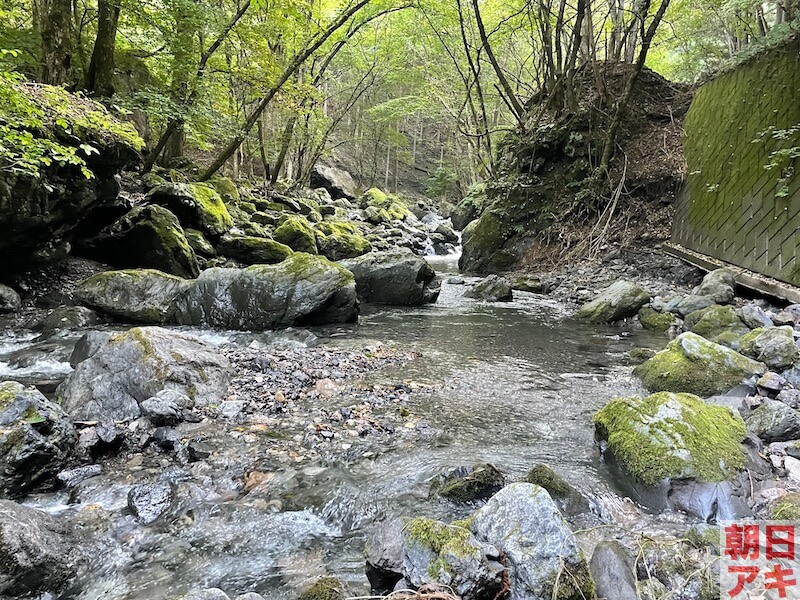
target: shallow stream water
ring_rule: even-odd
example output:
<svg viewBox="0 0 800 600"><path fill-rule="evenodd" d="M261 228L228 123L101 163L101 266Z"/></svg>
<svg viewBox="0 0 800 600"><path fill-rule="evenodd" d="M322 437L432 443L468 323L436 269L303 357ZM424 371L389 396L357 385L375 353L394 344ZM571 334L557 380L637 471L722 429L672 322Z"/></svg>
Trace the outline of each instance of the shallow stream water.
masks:
<svg viewBox="0 0 800 600"><path fill-rule="evenodd" d="M369 380L428 384L433 391L411 395L409 408L439 434L409 446L346 463L321 464L278 473L275 482L291 500L290 510L275 513L249 498L197 492L201 499L182 519L169 525L145 527L121 516L112 523L114 543L98 553L92 568L67 596L85 599L175 599L194 587L220 587L232 596L252 590L274 599L295 598L302 586L322 574L334 574L347 580L354 595L367 594L363 554L365 538L372 524L391 517L424 515L447 520L462 516L468 510L428 497L429 480L445 468L489 461L518 479L536 462L546 462L589 498L593 514L571 523L589 548L593 539L611 536L617 528L666 528L682 520L678 515L650 515L622 498L594 443L591 415L613 397L644 393L626 363L626 352L635 347L662 348L665 337L625 327L598 327L574 322L563 306L543 296L519 293L511 303L484 303L463 298L464 286L445 283L438 303L420 308L366 308L358 324L316 329L320 343L356 350L377 342L422 354L421 358L369 374ZM5 379L54 380L68 372L68 351L81 332L66 336L24 359L33 336L8 332L0 342L0 376ZM71 502L64 492L32 499L30 503L53 512L78 511L94 504L123 515L128 481L123 479ZM440 274L456 273L453 257L432 260ZM211 340L252 339L241 334L199 332ZM276 335L303 339L296 332Z"/></svg>

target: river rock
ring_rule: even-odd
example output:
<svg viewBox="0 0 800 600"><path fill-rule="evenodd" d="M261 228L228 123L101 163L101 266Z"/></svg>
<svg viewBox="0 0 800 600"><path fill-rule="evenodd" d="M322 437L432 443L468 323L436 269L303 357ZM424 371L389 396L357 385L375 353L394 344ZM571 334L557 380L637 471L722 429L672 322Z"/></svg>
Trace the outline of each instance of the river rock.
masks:
<svg viewBox="0 0 800 600"><path fill-rule="evenodd" d="M497 275L489 275L477 284L465 292L464 296L470 298L492 302L507 302L513 300L513 293L512 284L506 279Z"/></svg>
<svg viewBox="0 0 800 600"><path fill-rule="evenodd" d="M91 465L86 465L62 471L57 474L57 479L65 488L70 489L76 486L80 483L90 478L102 474L102 467L98 463Z"/></svg>
<svg viewBox="0 0 800 600"><path fill-rule="evenodd" d="M345 600L346 585L340 580L333 577L322 577L315 582L306 590L300 595L298 600Z"/></svg>
<svg viewBox="0 0 800 600"><path fill-rule="evenodd" d="M372 251L372 245L351 222L325 222L317 224L316 228L317 244L320 253L330 260L335 261L357 257Z"/></svg>
<svg viewBox="0 0 800 600"><path fill-rule="evenodd" d="M212 186L199 183L165 183L154 188L147 194L147 198L151 203L163 206L176 215L183 226L196 229L215 239L231 229L233 225L233 221L220 195Z"/></svg>
<svg viewBox="0 0 800 600"><path fill-rule="evenodd" d="M311 183L312 187L326 189L330 194L331 198L335 199L344 198L352 200L356 198L357 192L357 186L355 181L350 173L342 169L318 163L314 167L311 174Z"/></svg>
<svg viewBox="0 0 800 600"><path fill-rule="evenodd" d="M290 247L275 240L259 237L240 235L225 235L220 240L217 247L218 252L224 256L235 259L247 265L258 264L273 264L280 263L291 255L293 251Z"/></svg>
<svg viewBox="0 0 800 600"><path fill-rule="evenodd" d="M134 486L128 493L128 508L138 521L144 524L152 523L168 510L175 499L175 490L171 483L164 481Z"/></svg>
<svg viewBox="0 0 800 600"><path fill-rule="evenodd" d="M764 328L756 329L741 338L739 345L740 352L757 360L764 363L770 368L781 369L791 366L798 357L798 349L795 343L793 328L788 326Z"/></svg>
<svg viewBox="0 0 800 600"><path fill-rule="evenodd" d="M17 312L22 306L21 298L17 292L9 286L0 283L0 313Z"/></svg>
<svg viewBox="0 0 800 600"><path fill-rule="evenodd" d="M121 267L145 267L155 269L181 277L191 278L198 276L199 270L196 256L187 240L176 216L164 207L147 205L136 207L117 221L101 231L94 237L83 242L79 248L82 254L100 261Z"/></svg>
<svg viewBox="0 0 800 600"><path fill-rule="evenodd" d="M590 563L590 570L596 586L597 597L606 600L639 600L636 577L634 569L633 559L625 547L616 540L599 542L594 551Z"/></svg>
<svg viewBox="0 0 800 600"><path fill-rule="evenodd" d="M402 520L394 519L378 525L371 531L368 537L365 550L366 560L366 574L373 592L381 595L390 593L403 577L404 543L404 525Z"/></svg>
<svg viewBox="0 0 800 600"><path fill-rule="evenodd" d="M189 397L197 407L219 403L227 390L232 370L228 360L212 346L186 334L157 327L138 327L109 336L89 357L75 365L75 369L58 388L65 410L76 420L99 421L118 421L137 418L142 414L140 403L154 396L163 390L174 390Z"/></svg>
<svg viewBox="0 0 800 600"><path fill-rule="evenodd" d="M532 293L545 294L549 292L552 287L552 282L547 281L536 275L522 275L513 279L512 284L513 290Z"/></svg>
<svg viewBox="0 0 800 600"><path fill-rule="evenodd" d="M470 531L468 522L456 522L449 524L425 518L415 518L404 526L404 549L403 572L404 579L415 589L427 584L439 584L450 587L461 600L478 600L495 597L501 591L503 566L499 561L499 553L492 545L479 541Z"/></svg>
<svg viewBox="0 0 800 600"><path fill-rule="evenodd" d="M708 273L703 279L700 285L693 290L692 294L696 296L706 296L712 299L715 303L722 304L731 302L735 296L734 290L736 283L733 272L725 268L721 268Z"/></svg>
<svg viewBox="0 0 800 600"><path fill-rule="evenodd" d="M396 250L383 252L371 252L358 257L339 262L342 266L352 272L355 278L358 297L363 301L369 303L410 306L414 306L437 301L440 286L436 285L436 274L424 259L407 250Z"/></svg>
<svg viewBox="0 0 800 600"><path fill-rule="evenodd" d="M731 483L745 466L746 456L741 442L746 438L745 426L738 414L728 407L706 403L697 396L662 392L645 398L616 398L595 415L596 433L603 455L613 472L621 476L622 488L640 502L656 510L674 509L686 511L702 519L731 519L747 515L747 508L734 493Z"/></svg>
<svg viewBox="0 0 800 600"><path fill-rule="evenodd" d="M691 479L707 482L727 481L744 466L744 454L740 444L746 436L745 426L741 418L729 408L704 402L701 398L693 395L662 392L643 398L635 397L614 399L594 416L596 434L601 443L604 456L622 467L627 474L647 486L654 486L666 479Z"/></svg>
<svg viewBox="0 0 800 600"><path fill-rule="evenodd" d="M766 443L786 441L800 438L800 412L779 401L766 400L748 416L746 421L748 430L754 434Z"/></svg>
<svg viewBox="0 0 800 600"><path fill-rule="evenodd" d="M152 423L157 426L169 425L173 425L182 419L184 410L191 409L194 403L188 396L176 390L170 389L165 389L160 391L152 397L145 400L140 403L140 408L143 415L149 418Z"/></svg>
<svg viewBox="0 0 800 600"><path fill-rule="evenodd" d="M0 596L11 598L17 598L40 594L44 592L57 593L74 577L80 560L79 549L68 528L63 522L44 512L6 500L0 500Z"/></svg>
<svg viewBox="0 0 800 600"><path fill-rule="evenodd" d="M582 494L559 475L550 467L544 464L535 464L528 472L525 477L525 482L537 485L545 489L563 512L571 514L576 514L589 511L589 504Z"/></svg>
<svg viewBox="0 0 800 600"><path fill-rule="evenodd" d="M203 589L193 590L186 595L182 600L230 600L230 597L222 590L218 588L207 588Z"/></svg>
<svg viewBox="0 0 800 600"><path fill-rule="evenodd" d="M477 511L471 521L471 529L476 538L497 547L505 558L510 586L508 600L550 600L554 595L555 585L559 586L558 597L569 598L594 598L594 585L588 566L575 537L565 523L555 503L543 488L527 483L512 483L487 501L486 505Z"/></svg>
<svg viewBox="0 0 800 600"><path fill-rule="evenodd" d="M647 389L653 391L687 392L703 396L708 396L722 394L741 384L743 380L754 375L761 375L766 372L766 366L742 355L729 348L709 341L691 332L682 334L668 344L666 348L638 367L634 371L641 379Z"/></svg>
<svg viewBox="0 0 800 600"><path fill-rule="evenodd" d="M712 341L728 346L733 342L737 345L739 338L751 330L744 322L740 310L730 306L714 305L688 314L684 322L684 327L689 330Z"/></svg>
<svg viewBox="0 0 800 600"><path fill-rule="evenodd" d="M460 467L446 471L433 480L430 490L430 495L437 495L457 503L465 503L488 499L502 488L505 484L505 475L492 464L477 464L470 467Z"/></svg>
<svg viewBox="0 0 800 600"><path fill-rule="evenodd" d="M275 229L273 236L276 241L286 245L294 251L303 252L311 254L317 254L318 250L316 240L316 236L313 228L306 218L299 216L292 216L285 219L280 226Z"/></svg>
<svg viewBox="0 0 800 600"><path fill-rule="evenodd" d="M754 304L745 304L741 309L742 320L750 329L765 328L769 328L775 326L772 320L762 308Z"/></svg>
<svg viewBox="0 0 800 600"><path fill-rule="evenodd" d="M66 464L76 439L74 428L71 421L60 406L50 401L33 387L27 388L18 382L8 381L0 383L0 484L5 495L18 496L43 483L52 483L52 479Z"/></svg>
<svg viewBox="0 0 800 600"><path fill-rule="evenodd" d="M626 280L619 280L600 292L596 298L581 307L575 315L579 318L594 323L612 323L636 315L641 308L650 301L650 294L639 286Z"/></svg>
<svg viewBox="0 0 800 600"><path fill-rule="evenodd" d="M102 320L98 314L93 310L82 306L64 306L53 310L33 326L33 330L47 334L65 330L82 329L100 323Z"/></svg>
<svg viewBox="0 0 800 600"><path fill-rule="evenodd" d="M81 282L76 289L75 297L82 304L123 321L150 324L162 324L171 319L174 299L189 287L190 281L152 269L140 269L138 270L108 271L95 274Z"/></svg>
<svg viewBox="0 0 800 600"><path fill-rule="evenodd" d="M675 322L675 317L672 313L666 312L659 312L649 306L644 306L637 312L637 317L642 327L648 330L663 333L668 332Z"/></svg>
<svg viewBox="0 0 800 600"><path fill-rule="evenodd" d="M215 268L205 270L175 302L175 319L181 325L206 325L220 328L257 331L290 326L348 322L357 319L358 309L355 282L350 272L324 258L302 253L296 253L277 265L256 265L243 269Z"/></svg>
<svg viewBox="0 0 800 600"><path fill-rule="evenodd" d="M690 295L675 297L666 302L664 306L664 311L677 314L683 318L694 312L713 306L716 302L709 296Z"/></svg>

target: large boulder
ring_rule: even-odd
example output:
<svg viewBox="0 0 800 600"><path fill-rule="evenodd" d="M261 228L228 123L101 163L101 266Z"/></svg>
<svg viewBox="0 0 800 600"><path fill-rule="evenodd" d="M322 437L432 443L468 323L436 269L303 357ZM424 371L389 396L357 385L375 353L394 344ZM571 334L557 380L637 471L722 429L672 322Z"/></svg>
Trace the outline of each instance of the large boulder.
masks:
<svg viewBox="0 0 800 600"><path fill-rule="evenodd" d="M171 318L174 299L189 287L190 281L152 269L136 270L112 271L98 273L84 280L78 285L75 295L76 300L88 307L124 321L149 324L164 324Z"/></svg>
<svg viewBox="0 0 800 600"><path fill-rule="evenodd" d="M176 216L168 210L159 206L140 206L135 208L92 238L83 242L80 249L85 256L120 267L146 267L156 269L181 277L191 278L198 276L199 270L196 256L188 242Z"/></svg>
<svg viewBox="0 0 800 600"><path fill-rule="evenodd" d="M731 302L735 296L735 288L736 282L733 272L725 268L721 268L707 274L703 279L700 285L692 291L692 295L709 297L716 303L723 304Z"/></svg>
<svg viewBox="0 0 800 600"><path fill-rule="evenodd" d="M471 288L465 292L464 296L470 298L492 302L507 302L513 300L513 291L512 284L505 278L493 274L488 276Z"/></svg>
<svg viewBox="0 0 800 600"><path fill-rule="evenodd" d="M314 167L311 174L311 186L315 188L325 188L330 194L331 198L336 199L342 198L351 199L355 199L357 192L357 186L355 181L350 173L342 169L318 163Z"/></svg>
<svg viewBox="0 0 800 600"><path fill-rule="evenodd" d="M75 439L75 431L71 421L60 406L48 400L35 388L27 388L18 382L8 381L0 383L0 485L5 495L18 496L43 483L52 483L54 476L67 464Z"/></svg>
<svg viewBox="0 0 800 600"><path fill-rule="evenodd" d="M147 199L151 202L165 207L175 214L184 227L190 227L201 231L212 238L217 238L232 228L233 222L228 210L219 193L210 185L198 183L185 184L181 183L164 183L151 190L147 195Z"/></svg>
<svg viewBox="0 0 800 600"><path fill-rule="evenodd" d="M64 408L75 420L98 421L118 421L137 418L143 413L139 404L165 390L173 390L185 395L198 407L219 403L227 390L232 370L228 360L209 344L186 334L157 327L138 327L105 338L84 351L84 359L75 365L75 369L58 388Z"/></svg>
<svg viewBox="0 0 800 600"><path fill-rule="evenodd" d="M650 299L649 293L638 285L625 280L619 280L600 292L596 298L582 306L575 315L579 318L594 323L612 323L635 315Z"/></svg>
<svg viewBox="0 0 800 600"><path fill-rule="evenodd" d="M692 479L705 482L727 481L744 466L744 453L740 444L746 436L745 426L740 416L727 407L708 403L695 395L661 392L644 398L636 397L614 399L596 414L594 418L597 436L602 442L604 456L621 466L629 475L645 485L653 486L667 479Z"/></svg>
<svg viewBox="0 0 800 600"><path fill-rule="evenodd" d="M371 252L358 257L339 262L342 266L353 273L356 282L358 297L363 301L368 303L413 306L437 301L440 287L434 285L436 274L424 259L407 250L396 250L381 252Z"/></svg>
<svg viewBox="0 0 800 600"><path fill-rule="evenodd" d="M790 325L781 327L763 328L755 329L742 337L739 343L739 351L744 354L764 363L769 367L775 369L783 369L792 365L798 357L798 350L794 337L794 330Z"/></svg>
<svg viewBox="0 0 800 600"><path fill-rule="evenodd" d="M286 245L274 240L260 237L237 235L225 235L220 240L217 246L218 252L224 256L235 259L247 265L258 264L273 264L281 262L293 253L292 249Z"/></svg>
<svg viewBox="0 0 800 600"><path fill-rule="evenodd" d="M666 348L635 369L635 373L641 378L646 388L651 391L687 392L701 396L708 396L725 393L753 375L763 375L766 371L765 365L744 356L727 347L711 342L691 332L682 334L668 344Z"/></svg>
<svg viewBox="0 0 800 600"><path fill-rule="evenodd" d="M261 330L292 326L347 322L355 319L359 312L353 275L342 267L323 258L303 253L295 253L281 263L273 265L256 265L243 269L214 268L204 271L175 302L175 319L179 324L200 325L239 330Z"/></svg>
<svg viewBox="0 0 800 600"><path fill-rule="evenodd" d="M6 500L0 500L0 597L17 598L49 592L58 594L76 574L80 559L79 548L66 525L60 520L44 512Z"/></svg>
<svg viewBox="0 0 800 600"><path fill-rule="evenodd" d="M20 295L15 290L8 286L0 283L0 313L14 312L18 310L22 307L22 303Z"/></svg>
<svg viewBox="0 0 800 600"><path fill-rule="evenodd" d="M293 216L285 219L282 224L277 227L273 234L274 239L296 251L314 254L318 252L315 233L310 223L303 217L297 216Z"/></svg>
<svg viewBox="0 0 800 600"><path fill-rule="evenodd" d="M510 588L507 598L511 600L550 600L554 598L595 598L594 585L585 559L574 535L564 521L555 503L543 488L529 483L515 483L506 487L491 498L471 519L471 529L477 539L495 546L505 558Z"/></svg>

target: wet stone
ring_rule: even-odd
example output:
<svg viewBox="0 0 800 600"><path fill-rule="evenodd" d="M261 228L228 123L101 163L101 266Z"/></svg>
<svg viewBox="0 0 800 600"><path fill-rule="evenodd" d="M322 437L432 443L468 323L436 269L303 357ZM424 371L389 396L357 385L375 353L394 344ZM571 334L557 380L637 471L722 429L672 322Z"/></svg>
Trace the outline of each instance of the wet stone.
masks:
<svg viewBox="0 0 800 600"><path fill-rule="evenodd" d="M132 513L140 523L149 524L155 521L169 509L175 497L174 487L169 483L161 481L156 483L140 485L133 487L128 494L128 507Z"/></svg>

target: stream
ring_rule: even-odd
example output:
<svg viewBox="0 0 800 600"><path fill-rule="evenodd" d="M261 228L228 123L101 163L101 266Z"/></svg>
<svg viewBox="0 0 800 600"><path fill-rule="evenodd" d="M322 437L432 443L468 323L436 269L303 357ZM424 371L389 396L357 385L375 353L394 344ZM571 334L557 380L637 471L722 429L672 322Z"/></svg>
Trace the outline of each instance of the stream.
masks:
<svg viewBox="0 0 800 600"><path fill-rule="evenodd" d="M600 458L593 436L592 415L614 396L644 394L626 362L626 352L635 347L663 348L664 337L636 328L585 325L569 318L567 308L544 296L520 293L510 303L485 303L462 298L465 286L444 282L438 303L418 308L365 307L358 324L321 328L313 332L319 344L356 351L377 343L422 354L420 358L368 374L366 381L414 382L432 391L410 394L409 409L427 425L431 435L383 453L365 454L351 461L322 461L317 465L277 469L270 485L282 502L278 504L222 491L218 481L212 491L189 486L182 517L166 524L139 525L124 513L126 494L133 482L129 470L111 471L77 494L58 492L31 497L25 502L54 513L102 508L114 515L108 523L112 539L100 545L91 569L63 597L89 599L173 599L196 587L219 587L231 595L252 591L277 599L296 598L299 589L319 575L332 574L347 581L353 596L370 592L364 576L364 542L372 524L395 516L428 516L448 521L466 515L471 509L428 497L429 480L446 468L488 461L518 480L537 462L546 462L588 498L593 511L570 520L587 552L598 539L612 537L619 528L647 531L686 527L686 517L674 514L652 515L622 497L620 489ZM52 385L69 371L69 351L83 331L55 338L29 351L35 335L7 330L0 340L0 377ZM292 331L260 335L198 331L207 340L302 344L315 337ZM456 257L431 257L431 263L444 278L457 273ZM145 473L178 468L166 458ZM235 458L236 440L228 450Z"/></svg>

